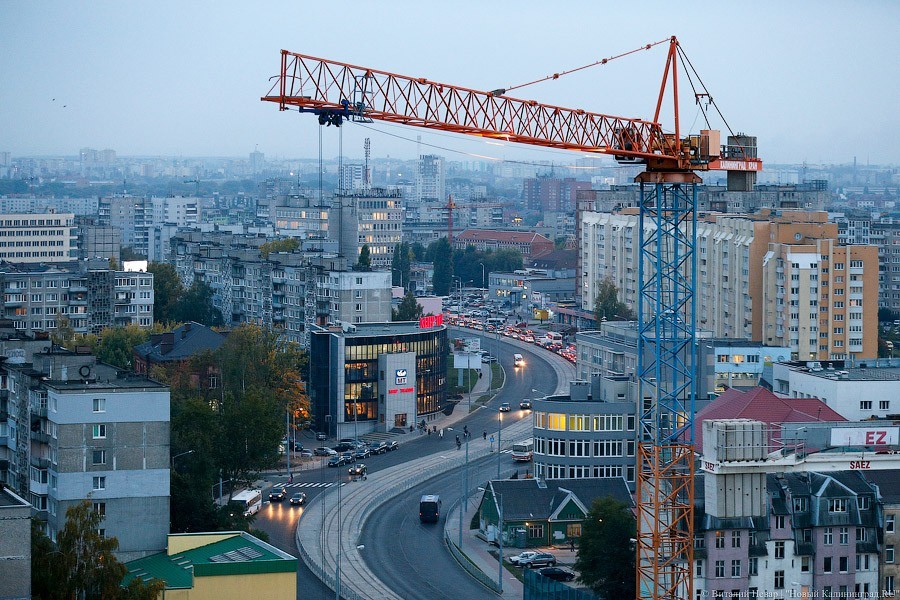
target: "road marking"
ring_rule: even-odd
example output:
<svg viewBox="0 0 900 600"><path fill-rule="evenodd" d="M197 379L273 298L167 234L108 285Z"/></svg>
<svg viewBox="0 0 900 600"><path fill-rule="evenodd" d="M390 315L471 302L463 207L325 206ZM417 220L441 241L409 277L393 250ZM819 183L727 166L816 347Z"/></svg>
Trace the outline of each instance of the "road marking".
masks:
<svg viewBox="0 0 900 600"><path fill-rule="evenodd" d="M303 482L299 483L288 484L284 487L293 488L322 488L329 487L334 484L330 482Z"/></svg>

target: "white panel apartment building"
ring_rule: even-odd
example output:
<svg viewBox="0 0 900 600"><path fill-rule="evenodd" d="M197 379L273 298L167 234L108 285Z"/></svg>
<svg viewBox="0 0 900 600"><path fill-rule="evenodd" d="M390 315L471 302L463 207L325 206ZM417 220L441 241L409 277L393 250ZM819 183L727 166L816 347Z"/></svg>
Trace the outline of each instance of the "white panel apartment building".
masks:
<svg viewBox="0 0 900 600"><path fill-rule="evenodd" d="M62 213L46 212L44 213L20 213L0 214L0 260L21 263L48 263L69 261L77 256L77 234L73 213Z"/></svg>
<svg viewBox="0 0 900 600"><path fill-rule="evenodd" d="M771 346L784 346L803 359L835 360L873 358L877 352L878 264L875 246L838 246L836 225L827 223L826 214L795 211L764 211L757 215L718 216L697 223L697 326L718 338L752 339ZM609 276L620 291L620 299L635 309L638 293L639 220L637 214L583 213L580 246L583 279L581 284L582 310L591 311L600 281ZM645 223L647 237L653 235L653 223Z"/></svg>

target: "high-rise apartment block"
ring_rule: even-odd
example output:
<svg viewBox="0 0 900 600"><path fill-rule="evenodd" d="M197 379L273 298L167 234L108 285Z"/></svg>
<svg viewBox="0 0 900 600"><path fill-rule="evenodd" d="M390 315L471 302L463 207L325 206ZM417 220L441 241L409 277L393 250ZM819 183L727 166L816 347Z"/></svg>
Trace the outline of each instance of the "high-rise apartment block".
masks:
<svg viewBox="0 0 900 600"><path fill-rule="evenodd" d="M23 263L49 263L69 261L76 257L77 236L74 219L74 214L47 212L23 214L18 213L0 214L0 260Z"/></svg>
<svg viewBox="0 0 900 600"><path fill-rule="evenodd" d="M445 201L447 198L445 190L445 161L443 157L435 155L423 155L419 157L416 176L416 196L415 200L424 201L428 200Z"/></svg>
<svg viewBox="0 0 900 600"><path fill-rule="evenodd" d="M12 321L14 328L20 332L53 331L62 325L65 318L70 328L77 333L98 333L105 327L132 325L148 328L153 324L154 291L152 273L109 270L106 259L54 264L0 263L0 281L2 285L4 302L3 317Z"/></svg>
<svg viewBox="0 0 900 600"><path fill-rule="evenodd" d="M360 249L366 244L369 248L372 268L377 269L391 268L394 247L403 240L404 207L400 192L376 187L355 192L349 192L336 196L334 213L331 217L329 231L340 239L340 254L350 260L356 260ZM348 241L355 237L355 244Z"/></svg>
<svg viewBox="0 0 900 600"><path fill-rule="evenodd" d="M793 354L803 359L846 359L869 358L877 356L878 258L876 246L841 246L837 239L837 225L827 222L827 213L818 212L764 210L754 215L713 215L697 223L697 325L718 338L747 338L769 345L790 347ZM580 284L582 310L591 311L600 281L609 276L620 291L620 300L634 308L638 298L639 219L633 210L620 214L583 212L580 245L582 273ZM647 237L652 235L652 223L645 223Z"/></svg>
<svg viewBox="0 0 900 600"><path fill-rule="evenodd" d="M4 393L0 397L0 410L6 417L0 429L0 479L30 501L47 534L54 540L66 521L66 509L86 499L92 503L93 510L102 516L101 534L119 539L118 557L126 561L164 548L169 526L169 446L170 400L168 388L144 377L134 376L98 362L94 356L52 347L50 340L22 337L8 331L0 342L5 360L0 363L0 381Z"/></svg>

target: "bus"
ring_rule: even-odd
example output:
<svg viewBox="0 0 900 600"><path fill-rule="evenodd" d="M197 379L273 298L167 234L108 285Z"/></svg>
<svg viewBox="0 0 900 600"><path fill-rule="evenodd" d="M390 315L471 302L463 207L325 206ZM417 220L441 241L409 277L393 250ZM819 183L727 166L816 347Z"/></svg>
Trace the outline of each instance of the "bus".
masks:
<svg viewBox="0 0 900 600"><path fill-rule="evenodd" d="M242 510L243 516L248 517L255 514L260 510L262 503L262 494L260 489L246 489L234 495L228 504L236 510Z"/></svg>
<svg viewBox="0 0 900 600"><path fill-rule="evenodd" d="M521 354L515 352L514 357L514 365L516 368L520 367L524 367L525 363L524 358Z"/></svg>
<svg viewBox="0 0 900 600"><path fill-rule="evenodd" d="M503 325L507 322L505 318L495 317L491 317L486 319L486 324L490 325L499 326Z"/></svg>
<svg viewBox="0 0 900 600"><path fill-rule="evenodd" d="M550 346L555 344L562 345L563 341L563 337L560 333L556 332L548 332L545 336L543 340L543 345Z"/></svg>
<svg viewBox="0 0 900 600"><path fill-rule="evenodd" d="M512 453L511 455L513 460L519 462L532 462L534 445L533 439L527 439L514 443L512 447Z"/></svg>
<svg viewBox="0 0 900 600"><path fill-rule="evenodd" d="M441 502L439 495L423 495L420 500L419 512L420 522L422 523L431 522L436 523L440 520Z"/></svg>

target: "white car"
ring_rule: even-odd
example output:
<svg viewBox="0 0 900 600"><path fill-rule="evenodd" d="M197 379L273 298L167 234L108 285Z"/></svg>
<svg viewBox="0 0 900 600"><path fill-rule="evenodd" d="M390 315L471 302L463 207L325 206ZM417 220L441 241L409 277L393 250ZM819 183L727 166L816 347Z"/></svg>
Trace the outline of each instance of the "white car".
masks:
<svg viewBox="0 0 900 600"><path fill-rule="evenodd" d="M523 564L529 559L534 557L539 552L533 551L525 551L517 555L513 556L508 559L511 564L516 565Z"/></svg>

